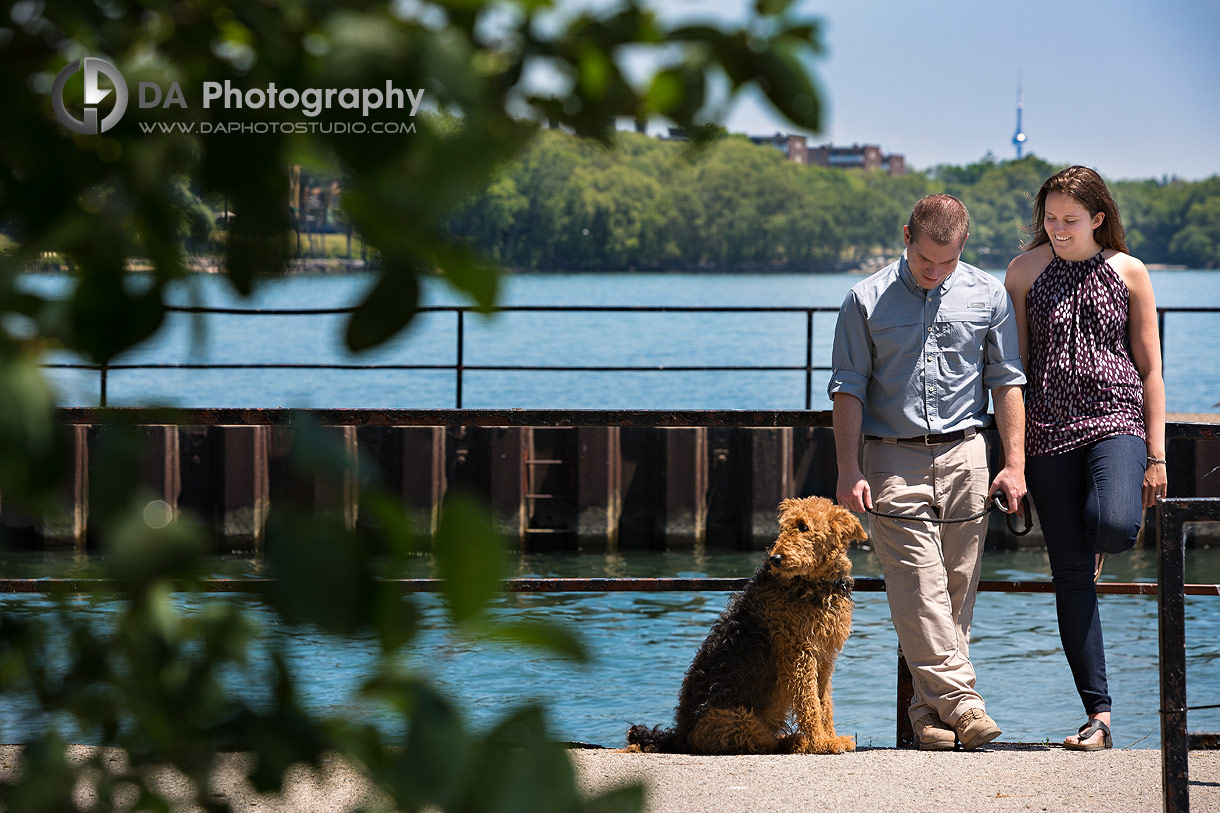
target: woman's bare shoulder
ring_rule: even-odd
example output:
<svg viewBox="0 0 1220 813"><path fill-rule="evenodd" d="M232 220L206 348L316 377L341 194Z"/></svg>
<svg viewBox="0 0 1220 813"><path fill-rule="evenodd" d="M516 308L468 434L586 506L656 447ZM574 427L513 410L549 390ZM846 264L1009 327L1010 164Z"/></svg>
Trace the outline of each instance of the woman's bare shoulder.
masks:
<svg viewBox="0 0 1220 813"><path fill-rule="evenodd" d="M1015 257L1009 264L1006 279L1010 283L1009 287L1015 287L1028 288L1050 262L1053 256L1049 244L1042 244L1028 251L1023 252Z"/></svg>
<svg viewBox="0 0 1220 813"><path fill-rule="evenodd" d="M1125 274L1130 273L1147 275L1147 269L1143 262L1138 259L1124 252L1112 249L1105 252L1105 259L1115 271L1121 274Z"/></svg>
<svg viewBox="0 0 1220 813"><path fill-rule="evenodd" d="M1105 259L1131 291L1136 294L1151 294L1151 281L1149 273L1144 263L1138 259L1124 252L1113 250L1107 250Z"/></svg>

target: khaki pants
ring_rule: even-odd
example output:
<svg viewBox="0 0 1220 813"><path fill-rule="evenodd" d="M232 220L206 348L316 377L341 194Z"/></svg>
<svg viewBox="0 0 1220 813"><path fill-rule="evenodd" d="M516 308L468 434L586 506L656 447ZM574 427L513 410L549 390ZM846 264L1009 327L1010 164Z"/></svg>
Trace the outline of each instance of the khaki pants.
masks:
<svg viewBox="0 0 1220 813"><path fill-rule="evenodd" d="M975 672L968 655L970 628L981 567L981 555L988 517L965 523L940 524L870 516L870 539L882 566L892 619L914 682L914 697L909 711L912 723L930 710L951 726L969 708L984 708L984 702L975 689ZM977 434L959 441L930 447L916 444L867 441L864 448L864 469L876 511L948 519L975 514L984 507L990 482L985 436Z"/></svg>

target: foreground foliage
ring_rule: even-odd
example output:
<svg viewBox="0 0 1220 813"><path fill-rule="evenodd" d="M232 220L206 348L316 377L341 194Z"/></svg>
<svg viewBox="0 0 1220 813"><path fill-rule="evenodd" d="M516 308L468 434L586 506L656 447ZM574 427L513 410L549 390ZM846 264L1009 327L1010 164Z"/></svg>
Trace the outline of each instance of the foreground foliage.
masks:
<svg viewBox="0 0 1220 813"><path fill-rule="evenodd" d="M593 15L534 0L386 4L363 1L216 4L207 0L24 1L12 5L0 26L0 229L6 236L0 260L0 488L4 512L53 510L63 472L64 442L51 391L36 365L47 348L67 348L95 362L106 362L159 329L168 286L187 272L187 247L206 238L214 225L197 200L223 199L227 224L223 271L237 291L253 292L258 275L282 269L290 254L289 166L337 167L344 177L344 213L380 258L379 278L346 326L346 343L356 351L376 346L407 326L417 309L420 275L437 272L479 305L493 305L499 280L492 264L445 229L455 207L487 187L499 165L522 153L547 118L583 136L609 141L614 118L662 115L699 136L708 133L705 109L713 79L729 96L752 82L795 124L816 129L821 103L804 64L819 48L816 25L789 17L785 0L761 0L745 29L694 25L667 27L633 2ZM0 692L9 708L32 701L49 733L28 749L21 780L0 788L0 806L21 811L73 809L72 788L78 781L97 782L96 810L112 809L121 794L146 811L170 806L136 771L111 779L68 765L54 727L65 718L98 744L124 747L137 765L172 764L198 784L204 809L227 809L226 800L209 795L209 772L220 749L243 749L258 755L251 779L263 791L278 788L284 767L333 749L356 761L399 808L581 810L570 763L550 740L541 709L510 710L491 732L474 732L425 676L402 671L396 656L415 635L412 604L374 576L431 542L411 537L401 507L366 482L360 504L375 511L378 531L350 534L339 514L311 504L276 503L267 528L266 567L280 581L266 598L283 623L375 638L380 648L379 670L360 689L370 701L397 710L402 725L393 736L351 720L318 718L300 705L300 679L282 655L257 680L270 688L268 701L254 706L226 691L225 674L249 669L253 625L237 608L220 602L188 614L172 594L204 570L209 533L186 518L157 529L142 517L148 497L137 490L134 432L114 423L104 445L106 477L91 497L91 522L107 567L128 598L106 625L86 623L74 603L57 612L0 614ZM230 82L240 88L380 88L387 80L425 90L430 104L449 114L420 119L409 137L330 132L213 133L141 132L133 108L117 127L97 135L72 135L52 116L52 80L72 59L102 57L117 66L134 94L139 82ZM580 643L560 627L496 623L485 610L504 574L494 529L478 502L457 495L449 500L434 549L453 623L467 635L531 646L560 657L584 658ZM301 424L294 439L295 475L310 484L343 476L346 462L324 433ZM20 270L46 252L56 252L72 267L73 285L63 300L33 295L20 288ZM620 64L629 49L646 49L657 61L643 81L627 82ZM300 115L249 107L225 112L230 121L253 123ZM604 808L639 808L642 792L631 787L592 803ZM209 121L215 110L165 108L159 115L186 123ZM125 269L134 256L152 266L144 284L131 284ZM558 89L539 92L521 78L540 70ZM80 106L83 82L77 81L65 102ZM357 121L357 111L334 110L333 121Z"/></svg>

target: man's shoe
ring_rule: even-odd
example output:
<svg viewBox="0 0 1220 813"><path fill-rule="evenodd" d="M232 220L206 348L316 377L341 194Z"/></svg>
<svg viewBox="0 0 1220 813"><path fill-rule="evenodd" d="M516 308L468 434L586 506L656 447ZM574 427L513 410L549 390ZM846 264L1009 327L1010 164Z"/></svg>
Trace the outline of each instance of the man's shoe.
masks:
<svg viewBox="0 0 1220 813"><path fill-rule="evenodd" d="M1002 733L995 721L991 718L980 708L971 708L961 715L955 725L957 735L964 749L970 751L995 739Z"/></svg>
<svg viewBox="0 0 1220 813"><path fill-rule="evenodd" d="M952 750L955 744L956 736L952 728L940 720L938 716L933 713L929 712L913 723L913 727L917 740L919 750Z"/></svg>

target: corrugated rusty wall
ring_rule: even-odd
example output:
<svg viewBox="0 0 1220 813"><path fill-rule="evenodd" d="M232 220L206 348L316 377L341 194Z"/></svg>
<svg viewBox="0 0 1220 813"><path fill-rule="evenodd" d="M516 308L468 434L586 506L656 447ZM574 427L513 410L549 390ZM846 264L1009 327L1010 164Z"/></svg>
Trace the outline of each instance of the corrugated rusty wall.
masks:
<svg viewBox="0 0 1220 813"><path fill-rule="evenodd" d="M759 549L773 541L777 503L788 496L834 496L836 477L833 431L827 426L746 427L736 426L314 426L309 431L329 434L341 460L331 462L328 477L301 478L292 463L298 426L264 425L142 425L134 428L139 453L129 468L151 500L162 500L171 512L188 512L216 533L218 551L260 551L269 513L281 501L330 513L351 529L376 521L360 504L361 483L376 483L401 505L415 531L427 535L435 531L440 503L449 489L464 488L486 497L505 536L525 550ZM0 525L10 543L32 548L88 550L95 542L90 510L107 478L121 476L122 464L107 460L107 425L66 425L70 460L59 507L42 518L23 517L0 503ZM1176 438L1169 444L1171 494L1220 497L1220 444ZM998 516L993 516L988 546L1042 545L1039 531L1021 539L1011 536Z"/></svg>

